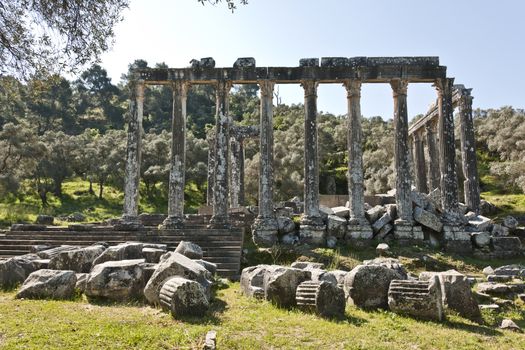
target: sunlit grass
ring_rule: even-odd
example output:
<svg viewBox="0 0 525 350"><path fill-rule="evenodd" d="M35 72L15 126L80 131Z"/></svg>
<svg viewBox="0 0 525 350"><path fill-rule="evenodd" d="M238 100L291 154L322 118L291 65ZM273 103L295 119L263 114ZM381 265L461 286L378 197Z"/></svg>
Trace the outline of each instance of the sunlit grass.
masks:
<svg viewBox="0 0 525 350"><path fill-rule="evenodd" d="M488 325L479 325L451 314L445 323L420 321L385 311L366 312L348 305L344 319L327 320L296 310L286 310L280 309L267 302L250 299L240 295L238 282L219 292L208 315L202 320L191 318L178 321L157 309L139 304L129 305L114 304L102 305L93 305L82 299L75 301L43 301L13 300L14 293L0 293L0 314L2 318L0 325L0 349L197 349L201 347L207 331L213 329L218 332L218 349L499 349L522 349L525 342L525 335L495 329L493 323L499 322L503 316L511 316L521 327L525 326L525 313L523 309L512 309L501 315L485 315Z"/></svg>

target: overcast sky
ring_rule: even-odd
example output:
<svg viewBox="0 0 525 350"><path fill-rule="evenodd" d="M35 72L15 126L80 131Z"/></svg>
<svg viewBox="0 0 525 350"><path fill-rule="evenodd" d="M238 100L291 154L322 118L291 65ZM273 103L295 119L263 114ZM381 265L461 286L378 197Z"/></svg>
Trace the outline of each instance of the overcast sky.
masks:
<svg viewBox="0 0 525 350"><path fill-rule="evenodd" d="M447 66L448 76L457 78L455 82L473 88L474 108L498 108L505 105L525 108L525 0L446 0L432 1L410 0L249 0L248 6L241 6L232 14L225 5L203 6L196 0L131 0L130 9L124 12L124 21L117 26L115 43L111 51L103 55L102 63L116 84L134 59L145 59L151 66L162 61L174 68L186 67L192 58L215 57L216 67L231 67L237 57L255 57L258 66L297 66L300 58L338 56L439 56L441 65ZM387 84L365 84L362 91L362 113L367 117L378 115L388 118L392 117L393 106L391 90ZM344 88L339 85L320 85L318 97L318 109L340 115L346 113L346 100ZM429 84L410 84L408 94L409 117L424 112L436 96L435 89ZM297 103L303 101L303 91L299 85L280 85L279 90L283 103Z"/></svg>

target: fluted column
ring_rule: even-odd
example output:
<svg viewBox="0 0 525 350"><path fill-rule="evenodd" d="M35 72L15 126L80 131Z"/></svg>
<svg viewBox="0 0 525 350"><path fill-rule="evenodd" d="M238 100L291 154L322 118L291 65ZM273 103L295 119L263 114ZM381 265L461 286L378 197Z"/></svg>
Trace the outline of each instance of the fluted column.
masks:
<svg viewBox="0 0 525 350"><path fill-rule="evenodd" d="M404 225L413 223L412 216L411 187L408 131L407 91L409 81L397 79L390 82L393 90L394 104L394 117L395 139L394 145L395 151L396 187L396 200L398 217L396 224Z"/></svg>
<svg viewBox="0 0 525 350"><path fill-rule="evenodd" d="M131 229L140 227L138 217L139 195L140 172L141 156L143 108L144 96L144 81L132 81L130 84L130 94L127 137L127 154L125 172L124 195L124 201L122 223L126 228Z"/></svg>
<svg viewBox="0 0 525 350"><path fill-rule="evenodd" d="M459 224L459 218L458 196L455 156L455 149L454 126L452 96L453 83L454 79L450 78L436 80L436 86L438 94L438 101L439 121L438 128L440 143L439 142L440 156L441 186L441 192L443 211L443 219L446 224Z"/></svg>
<svg viewBox="0 0 525 350"><path fill-rule="evenodd" d="M319 173L318 150L317 110L317 90L318 82L311 80L307 80L300 83L304 89L304 105L305 109L304 136L304 212L301 221L302 225L321 225L322 221L319 210Z"/></svg>
<svg viewBox="0 0 525 350"><path fill-rule="evenodd" d="M368 223L364 214L364 194L363 175L362 142L361 113L360 107L361 89L361 80L349 80L344 83L347 93L347 111L348 115L347 126L348 171L348 180L349 206L350 214L349 225L367 225Z"/></svg>
<svg viewBox="0 0 525 350"><path fill-rule="evenodd" d="M311 80L306 80L301 83L304 90L304 105L305 109L304 136L304 211L301 218L300 233L300 241L304 243L315 245L326 245L326 235L325 226L320 214L319 207L319 173L318 150L317 111L317 90L318 82Z"/></svg>
<svg viewBox="0 0 525 350"><path fill-rule="evenodd" d="M231 82L220 80L216 86L216 119L215 152L215 176L213 196L213 214L210 223L210 227L217 228L229 227L228 218L228 178L229 172L228 165L230 116L229 115L229 92L231 88Z"/></svg>
<svg viewBox="0 0 525 350"><path fill-rule="evenodd" d="M436 134L435 128L433 122L428 122L425 126L425 134L427 145L427 150L426 159L428 160L427 165L427 174L429 189L431 192L435 189L440 187L440 170L439 151L437 143Z"/></svg>
<svg viewBox="0 0 525 350"><path fill-rule="evenodd" d="M416 187L417 191L423 193L427 193L428 191L426 173L426 168L424 152L424 145L418 130L418 132L413 133L413 145L414 149L413 152L414 156L415 176Z"/></svg>
<svg viewBox="0 0 525 350"><path fill-rule="evenodd" d="M209 130L207 134L206 138L208 145L208 158L207 181L207 205L212 207L213 203L213 191L215 179L215 134L214 130Z"/></svg>
<svg viewBox="0 0 525 350"><path fill-rule="evenodd" d="M189 86L188 82L179 81L175 81L172 86L173 96L172 123L172 133L170 163L169 187L168 202L168 216L160 227L163 229L173 229L183 227L184 221L184 198L185 176L186 129L186 103Z"/></svg>
<svg viewBox="0 0 525 350"><path fill-rule="evenodd" d="M474 212L479 213L480 207L480 194L476 154L476 150L474 130L472 115L472 103L473 97L471 96L470 89L461 89L460 92L459 106L460 124L460 135L462 162L463 172L465 177L464 188L465 204Z"/></svg>
<svg viewBox="0 0 525 350"><path fill-rule="evenodd" d="M243 187L244 179L244 155L243 140L244 139L232 136L230 139L230 162L231 166L230 187L230 207L235 208L242 206L244 201Z"/></svg>
<svg viewBox="0 0 525 350"><path fill-rule="evenodd" d="M273 203L273 184L274 180L273 175L273 151L274 147L273 142L273 96L274 82L265 80L259 81L261 98L260 105L260 127L259 134L260 140L259 181L259 199L258 197L259 211L258 216L253 225L253 239L256 244L262 246L271 246L277 242L278 227L274 212Z"/></svg>

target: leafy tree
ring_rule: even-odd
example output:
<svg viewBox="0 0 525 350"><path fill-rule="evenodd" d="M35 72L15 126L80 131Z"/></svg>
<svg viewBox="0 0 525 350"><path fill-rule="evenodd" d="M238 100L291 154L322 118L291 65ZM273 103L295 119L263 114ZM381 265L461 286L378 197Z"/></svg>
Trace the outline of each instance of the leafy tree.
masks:
<svg viewBox="0 0 525 350"><path fill-rule="evenodd" d="M12 123L5 124L0 132L0 182L2 193L10 192L13 193L17 191L20 185L20 181L33 171L36 165L37 160L43 150L34 130L24 123L16 124Z"/></svg>
<svg viewBox="0 0 525 350"><path fill-rule="evenodd" d="M116 86L111 83L111 79L107 76L107 71L98 65L94 65L82 73L79 79L75 82L77 111L76 112L79 117L82 130L87 127L102 130L109 128L118 129L122 129L124 122L123 117L124 109L121 105L119 98L120 91Z"/></svg>
<svg viewBox="0 0 525 350"><path fill-rule="evenodd" d="M25 116L26 110L25 111L26 88L19 80L11 76L0 76L0 126L1 126L9 122L15 123Z"/></svg>
<svg viewBox="0 0 525 350"><path fill-rule="evenodd" d="M169 158L170 154L171 134L166 131L162 131L160 134L150 133L145 134L143 140L142 151L141 176L146 188L146 193L149 198L152 198L156 189L156 184L160 182L164 184L164 188L168 189L168 183L170 167L170 162Z"/></svg>
<svg viewBox="0 0 525 350"><path fill-rule="evenodd" d="M128 4L128 0L109 0L105 1L95 0L74 1L70 0L4 0L0 5L0 73L26 77L43 67L54 72L65 69L72 70L99 59L101 53L107 50L114 35L113 28L122 18L121 13Z"/></svg>
<svg viewBox="0 0 525 350"><path fill-rule="evenodd" d="M123 181L126 153L126 135L124 130L108 130L105 134L97 136L94 140L94 146L93 144L95 165L90 169L91 175L98 183L99 187L99 191L98 195L99 199L103 199L103 194L104 186L109 183L112 183L121 185Z"/></svg>
<svg viewBox="0 0 525 350"><path fill-rule="evenodd" d="M49 76L45 74L39 77L36 77L30 80L27 85L27 98L26 102L27 110L26 117L32 125L35 125L39 135L43 135L46 131L57 130L69 130L74 129L75 119L72 103L72 90L69 81L58 75L53 75Z"/></svg>

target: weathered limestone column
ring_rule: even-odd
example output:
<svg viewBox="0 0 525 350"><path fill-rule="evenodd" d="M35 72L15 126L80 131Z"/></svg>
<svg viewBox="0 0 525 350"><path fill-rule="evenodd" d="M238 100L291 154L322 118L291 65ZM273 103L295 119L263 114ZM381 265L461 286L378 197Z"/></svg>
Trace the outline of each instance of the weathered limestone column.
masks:
<svg viewBox="0 0 525 350"><path fill-rule="evenodd" d="M460 125L461 134L460 132L461 149L463 172L465 176L464 186L465 204L474 212L479 213L480 207L480 194L476 154L474 128L472 116L472 102L471 89L463 89L465 88L459 90L460 96L459 103Z"/></svg>
<svg viewBox="0 0 525 350"><path fill-rule="evenodd" d="M274 212L273 203L273 124L273 96L274 82L265 80L259 81L261 98L260 107L260 158L259 181L259 213L252 227L253 239L254 243L260 246L270 247L277 242L278 227Z"/></svg>
<svg viewBox="0 0 525 350"><path fill-rule="evenodd" d="M175 81L172 86L173 94L172 127L172 133L170 163L171 161L169 180L168 215L160 227L162 229L174 229L183 227L184 223L184 197L185 175L186 130L186 103L189 86L188 82L179 81Z"/></svg>
<svg viewBox="0 0 525 350"><path fill-rule="evenodd" d="M232 136L230 139L230 162L231 166L230 187L230 205L233 209L244 205L244 154L243 139L239 137Z"/></svg>
<svg viewBox="0 0 525 350"><path fill-rule="evenodd" d="M443 211L443 220L445 224L454 225L460 224L458 198L457 180L455 166L455 149L454 126L452 96L453 83L454 79L450 78L436 80L436 86L438 94L438 101L439 121L438 128L440 143L439 142L440 156L441 186L441 192Z"/></svg>
<svg viewBox="0 0 525 350"><path fill-rule="evenodd" d="M427 152L426 159L428 160L427 165L427 173L429 189L431 192L435 189L440 187L440 182L439 153L436 136L435 128L432 122L430 122L425 125L425 133L427 145Z"/></svg>
<svg viewBox="0 0 525 350"><path fill-rule="evenodd" d="M393 90L394 104L395 150L396 188L396 199L398 219L395 220L394 237L399 240L410 240L415 239L420 240L424 238L420 226L413 226L412 202L411 197L411 162L408 132L407 90L408 88L408 81L399 79L395 79L390 82Z"/></svg>
<svg viewBox="0 0 525 350"><path fill-rule="evenodd" d="M349 204L350 215L347 235L353 239L369 239L373 237L373 233L369 221L365 218L364 199L362 144L361 111L360 112L361 80L349 80L344 83L347 93L347 111L348 116L347 125L348 170L348 182Z"/></svg>
<svg viewBox="0 0 525 350"><path fill-rule="evenodd" d="M390 82L393 90L394 104L395 151L396 188L396 197L397 211L399 219L395 222L401 224L412 224L411 182L410 175L410 165L408 131L407 91L409 81L397 79Z"/></svg>
<svg viewBox="0 0 525 350"><path fill-rule="evenodd" d="M213 195L213 214L210 223L210 227L215 228L224 228L229 227L228 216L228 178L229 172L228 165L229 143L229 130L230 126L229 109L229 93L232 83L229 81L220 80L216 86L216 114L215 157L215 165L214 169L215 177Z"/></svg>
<svg viewBox="0 0 525 350"><path fill-rule="evenodd" d="M304 212L301 220L300 239L304 242L320 245L325 245L325 226L320 215L319 206L319 176L318 153L317 109L317 90L318 82L311 80L304 80L301 84L304 89L305 123L304 150Z"/></svg>
<svg viewBox="0 0 525 350"><path fill-rule="evenodd" d="M130 86L129 117L127 135L127 154L125 171L124 198L123 214L121 224L117 228L128 229L138 229L142 227L138 218L139 194L140 173L141 153L142 135L143 131L142 129L144 90L145 86L143 81L131 81Z"/></svg>
<svg viewBox="0 0 525 350"><path fill-rule="evenodd" d="M212 207L213 203L213 191L215 180L215 134L214 130L209 130L207 134L206 139L208 143L208 158L207 181L207 205Z"/></svg>
<svg viewBox="0 0 525 350"><path fill-rule="evenodd" d="M426 173L426 168L424 152L424 145L420 135L418 131L413 134L413 143L414 151L413 149L415 171L416 187L417 191L423 193L427 193L428 191Z"/></svg>

